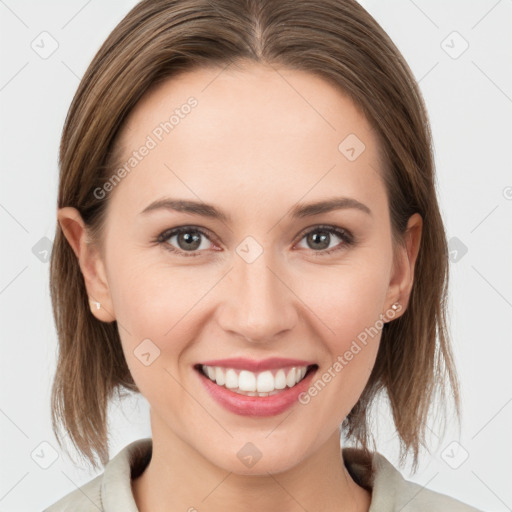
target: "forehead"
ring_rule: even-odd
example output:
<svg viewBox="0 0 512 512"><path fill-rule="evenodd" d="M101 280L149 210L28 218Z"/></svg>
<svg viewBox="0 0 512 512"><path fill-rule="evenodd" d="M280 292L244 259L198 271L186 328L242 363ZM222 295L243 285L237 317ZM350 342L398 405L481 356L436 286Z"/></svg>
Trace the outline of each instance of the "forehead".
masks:
<svg viewBox="0 0 512 512"><path fill-rule="evenodd" d="M335 188L342 194L356 196L360 199L372 200L372 194L382 194L378 141L372 127L348 96L321 78L308 72L251 64L241 68L204 68L186 72L155 85L139 102L127 118L119 139L121 153L120 166L132 161L128 175L116 189L114 195L130 196L130 204L141 209L150 201L166 194L214 202L228 199L233 189L244 201L253 196L261 202L273 203L286 193L294 203L309 194L332 194ZM135 161L133 154L144 146L151 148Z"/></svg>

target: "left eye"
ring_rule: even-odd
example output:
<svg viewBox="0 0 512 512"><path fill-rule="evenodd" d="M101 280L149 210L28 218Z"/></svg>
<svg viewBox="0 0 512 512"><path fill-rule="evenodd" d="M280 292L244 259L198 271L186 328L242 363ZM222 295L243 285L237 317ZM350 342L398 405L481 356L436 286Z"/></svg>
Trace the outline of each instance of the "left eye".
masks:
<svg viewBox="0 0 512 512"><path fill-rule="evenodd" d="M317 248L312 252L319 253L314 256L323 256L344 248L353 244L354 242L352 235L348 231L331 226L318 226L302 234L301 241L305 239L307 243ZM333 246L330 245L333 235L342 240L343 243L339 243Z"/></svg>

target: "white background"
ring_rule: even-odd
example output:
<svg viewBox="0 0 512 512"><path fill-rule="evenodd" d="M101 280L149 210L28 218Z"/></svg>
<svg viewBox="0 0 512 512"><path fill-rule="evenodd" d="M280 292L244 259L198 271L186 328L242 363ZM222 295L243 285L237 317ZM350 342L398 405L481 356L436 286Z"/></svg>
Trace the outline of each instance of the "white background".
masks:
<svg viewBox="0 0 512 512"><path fill-rule="evenodd" d="M412 476L407 466L400 468L405 477L490 512L512 511L512 362L512 171L512 0L415 0L367 0L362 3L390 35L410 65L424 94L432 125L442 212L452 250L450 286L450 314L455 353L463 392L463 421L461 435L452 427L444 439L437 439L436 425L432 425L432 453L422 453L420 470ZM56 220L57 163L59 139L65 116L82 74L108 34L136 2L62 1L43 2L6 0L0 2L1 43L0 92L1 161L0 218L2 237L0 288L1 333L0 430L1 455L0 511L38 511L96 476L85 468L77 468L65 453L61 453L51 430L49 403L57 346L48 288L48 263L44 261L44 237L53 240ZM132 440L150 436L147 402L136 397L111 407L111 457ZM384 411L376 415L382 427L378 436L378 449L397 466L396 444ZM56 52L43 60L30 45L45 30L59 43ZM31 456L34 450L48 458L51 451L46 442L57 451L58 459L45 470ZM469 47L458 57L466 41Z"/></svg>

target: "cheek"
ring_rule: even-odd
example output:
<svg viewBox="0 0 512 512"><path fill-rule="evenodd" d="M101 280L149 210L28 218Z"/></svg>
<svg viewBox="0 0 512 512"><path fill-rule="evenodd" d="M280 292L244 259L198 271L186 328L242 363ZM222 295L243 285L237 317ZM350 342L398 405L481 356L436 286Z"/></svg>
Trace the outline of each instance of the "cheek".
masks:
<svg viewBox="0 0 512 512"><path fill-rule="evenodd" d="M201 270L201 266L179 266L167 259L163 249L147 248L130 254L126 251L111 252L109 280L113 305L117 320L125 325L128 331L141 335L161 339L182 319L186 323L186 316L208 289L214 285L216 278L211 271ZM122 247L122 242L117 246Z"/></svg>
<svg viewBox="0 0 512 512"><path fill-rule="evenodd" d="M317 332L323 333L321 340L326 355L303 403L310 401L315 412L314 416L320 418L320 423L334 420L334 424L341 422L358 400L366 384L374 365L384 324L381 314L386 313L384 304L389 284L389 261L385 256L381 258L361 258L359 262L345 265L332 272L329 279L315 280L317 285L307 278L303 283L304 290L309 289L307 306L316 316ZM328 409L332 412L326 412L325 405L329 404Z"/></svg>
<svg viewBox="0 0 512 512"><path fill-rule="evenodd" d="M111 256L111 270L109 274L109 282L112 301L123 349L128 366L136 383L144 394L144 389L151 385L155 369L161 370L168 369L175 377L181 354L191 339L196 338L194 330L201 324L192 321L199 298L204 295L206 286L190 272L153 262L146 257L131 258L112 251Z"/></svg>
<svg viewBox="0 0 512 512"><path fill-rule="evenodd" d="M345 350L348 343L366 329L374 325L384 311L384 304L389 284L389 263L386 257L380 258L370 257L364 258L362 252L357 262L347 260L340 266L326 268L311 274L301 276L299 292L305 298L304 303L324 326L322 330L325 334L324 338L329 341L331 356L334 350L338 353Z"/></svg>
<svg viewBox="0 0 512 512"><path fill-rule="evenodd" d="M123 351L130 372L141 393L157 410L166 411L173 416L175 411L183 412L190 405L180 386L191 368L183 356L193 340L198 338L198 321L193 322L194 316L193 306L197 301L194 291L182 283L179 279L162 280L162 272L156 272L150 267L140 267L137 272L126 274L132 276L129 286L122 287L112 294ZM122 278L122 272L119 268L118 278Z"/></svg>

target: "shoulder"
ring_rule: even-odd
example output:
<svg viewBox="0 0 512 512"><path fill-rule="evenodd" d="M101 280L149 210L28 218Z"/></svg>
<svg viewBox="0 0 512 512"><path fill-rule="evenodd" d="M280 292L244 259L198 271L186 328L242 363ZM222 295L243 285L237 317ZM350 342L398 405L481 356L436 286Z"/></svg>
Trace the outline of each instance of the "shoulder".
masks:
<svg viewBox="0 0 512 512"><path fill-rule="evenodd" d="M151 458L152 442L151 438L144 438L133 442L123 448L105 467L104 472L82 486L72 491L44 510L44 512L96 512L100 511L109 512L116 510L123 510L123 512L138 512L133 496L131 485L132 477L141 473Z"/></svg>
<svg viewBox="0 0 512 512"><path fill-rule="evenodd" d="M343 448L344 461L351 474L359 484L371 490L372 497L369 512L430 512L434 511L439 512L482 512L475 508L447 495L436 492L420 485L404 479L400 472L381 454L377 452L372 453L371 461L365 460L363 451L353 448Z"/></svg>
<svg viewBox="0 0 512 512"><path fill-rule="evenodd" d="M98 510L103 510L101 502L101 485L104 473L102 473L89 482L66 495L60 499L55 503L42 512L98 512Z"/></svg>

